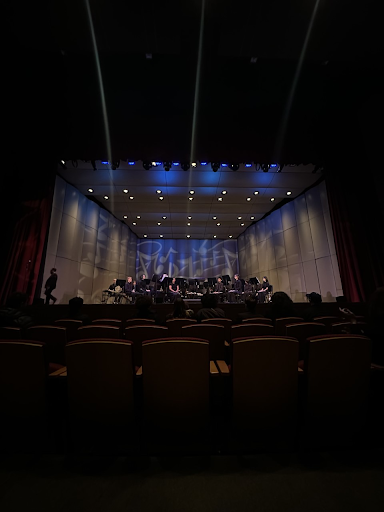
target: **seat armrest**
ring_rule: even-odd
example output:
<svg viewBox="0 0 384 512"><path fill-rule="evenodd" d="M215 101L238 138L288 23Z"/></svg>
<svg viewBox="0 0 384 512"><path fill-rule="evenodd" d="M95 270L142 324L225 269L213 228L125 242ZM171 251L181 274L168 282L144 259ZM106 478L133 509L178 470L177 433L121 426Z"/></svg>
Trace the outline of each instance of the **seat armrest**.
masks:
<svg viewBox="0 0 384 512"><path fill-rule="evenodd" d="M371 363L371 370L384 370L384 366L378 365L374 363Z"/></svg>
<svg viewBox="0 0 384 512"><path fill-rule="evenodd" d="M49 374L49 377L63 376L67 376L67 367L63 367Z"/></svg>
<svg viewBox="0 0 384 512"><path fill-rule="evenodd" d="M230 373L229 367L228 366L224 360L216 360L216 364L219 369L220 373L224 375L229 375Z"/></svg>
<svg viewBox="0 0 384 512"><path fill-rule="evenodd" d="M137 377L142 376L142 366L141 366L137 369L136 374Z"/></svg>
<svg viewBox="0 0 384 512"><path fill-rule="evenodd" d="M302 368L298 367L298 373L304 373L304 370Z"/></svg>
<svg viewBox="0 0 384 512"><path fill-rule="evenodd" d="M230 344L226 341L225 340L224 344L226 347L230 347Z"/></svg>
<svg viewBox="0 0 384 512"><path fill-rule="evenodd" d="M215 363L215 361L210 361L210 375L219 375L219 371Z"/></svg>

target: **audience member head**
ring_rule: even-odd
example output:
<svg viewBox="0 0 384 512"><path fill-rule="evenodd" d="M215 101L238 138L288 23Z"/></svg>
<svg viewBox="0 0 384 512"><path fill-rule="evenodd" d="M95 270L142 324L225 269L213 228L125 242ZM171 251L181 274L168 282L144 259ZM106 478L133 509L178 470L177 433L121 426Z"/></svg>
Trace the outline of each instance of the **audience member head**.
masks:
<svg viewBox="0 0 384 512"><path fill-rule="evenodd" d="M207 293L203 295L201 299L201 303L203 308L216 308L218 304L218 300L217 295Z"/></svg>
<svg viewBox="0 0 384 512"><path fill-rule="evenodd" d="M310 292L312 293L306 294L306 297L308 301L311 305L318 305L322 303L322 299L321 295L315 292Z"/></svg>
<svg viewBox="0 0 384 512"><path fill-rule="evenodd" d="M271 300L273 315L275 318L284 317L295 316L295 313L292 299L284 292L280 291L273 294Z"/></svg>
<svg viewBox="0 0 384 512"><path fill-rule="evenodd" d="M252 297L248 297L245 301L246 308L249 312L253 313L256 311L256 307L257 303L256 299Z"/></svg>
<svg viewBox="0 0 384 512"><path fill-rule="evenodd" d="M83 304L83 299L80 297L73 297L73 298L69 300L69 311L71 316L79 314L82 308Z"/></svg>
<svg viewBox="0 0 384 512"><path fill-rule="evenodd" d="M135 304L136 309L140 311L140 312L147 311L149 310L152 305L152 301L150 297L146 295L142 295L137 298Z"/></svg>
<svg viewBox="0 0 384 512"><path fill-rule="evenodd" d="M187 304L186 304L182 298L178 297L174 300L173 306L174 304L174 307L173 316L177 318L178 317L185 317L186 315L186 311L188 308Z"/></svg>
<svg viewBox="0 0 384 512"><path fill-rule="evenodd" d="M27 294L26 294L22 292L15 292L9 296L6 303L6 306L10 308L17 309L21 309L27 302L28 298Z"/></svg>

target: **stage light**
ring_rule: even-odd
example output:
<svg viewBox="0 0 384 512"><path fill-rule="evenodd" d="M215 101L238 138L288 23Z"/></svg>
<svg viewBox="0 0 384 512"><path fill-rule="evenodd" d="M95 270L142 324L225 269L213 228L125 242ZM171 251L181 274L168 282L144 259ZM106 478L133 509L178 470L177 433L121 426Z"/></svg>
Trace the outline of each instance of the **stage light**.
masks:
<svg viewBox="0 0 384 512"><path fill-rule="evenodd" d="M194 190L190 190L189 193L190 194L192 195L196 192Z"/></svg>
<svg viewBox="0 0 384 512"><path fill-rule="evenodd" d="M138 224L136 222L132 222L132 225L136 226Z"/></svg>
<svg viewBox="0 0 384 512"><path fill-rule="evenodd" d="M193 168L196 168L197 164L196 162L192 162L191 165Z"/></svg>
<svg viewBox="0 0 384 512"><path fill-rule="evenodd" d="M173 162L173 166L179 166L180 165L179 162Z"/></svg>
<svg viewBox="0 0 384 512"><path fill-rule="evenodd" d="M203 166L206 166L207 164L207 162L205 161L202 162L201 160L200 164Z"/></svg>
<svg viewBox="0 0 384 512"><path fill-rule="evenodd" d="M128 161L128 165L132 166L136 164L135 163L134 161Z"/></svg>
<svg viewBox="0 0 384 512"><path fill-rule="evenodd" d="M139 219L142 217L139 215L137 215L136 218Z"/></svg>
<svg viewBox="0 0 384 512"><path fill-rule="evenodd" d="M129 217L126 215L124 215L123 218L126 219Z"/></svg>
<svg viewBox="0 0 384 512"><path fill-rule="evenodd" d="M192 216L190 216L186 217L190 220L192 220Z"/></svg>
<svg viewBox="0 0 384 512"><path fill-rule="evenodd" d="M104 197L105 200L108 200L109 198L106 194Z"/></svg>
<svg viewBox="0 0 384 512"><path fill-rule="evenodd" d="M167 219L167 216L162 216L163 221L164 220Z"/></svg>
<svg viewBox="0 0 384 512"><path fill-rule="evenodd" d="M162 201L163 199L164 201L164 197L163 196L159 196L159 198L158 199Z"/></svg>
<svg viewBox="0 0 384 512"><path fill-rule="evenodd" d="M220 226L222 224L219 222L215 224L218 226Z"/></svg>
<svg viewBox="0 0 384 512"><path fill-rule="evenodd" d="M188 201L191 201L195 198L192 197L187 198L190 200Z"/></svg>
<svg viewBox="0 0 384 512"><path fill-rule="evenodd" d="M291 191L287 191L286 195L290 196L292 193Z"/></svg>
<svg viewBox="0 0 384 512"><path fill-rule="evenodd" d="M246 224L242 223L241 222L240 226L244 226Z"/></svg>
<svg viewBox="0 0 384 512"><path fill-rule="evenodd" d="M161 222L158 222L157 225L160 226L161 224Z"/></svg>
<svg viewBox="0 0 384 512"><path fill-rule="evenodd" d="M242 216L238 216L237 219L240 220L242 219Z"/></svg>
<svg viewBox="0 0 384 512"><path fill-rule="evenodd" d="M256 217L252 216L251 215L250 220L255 220L255 218Z"/></svg>
<svg viewBox="0 0 384 512"><path fill-rule="evenodd" d="M129 191L128 189L123 189L123 193L127 194Z"/></svg>
<svg viewBox="0 0 384 512"><path fill-rule="evenodd" d="M218 237L215 235L213 235L213 238L216 239Z"/></svg>
<svg viewBox="0 0 384 512"><path fill-rule="evenodd" d="M223 162L222 164L221 162L221 167L226 167L229 165L227 163Z"/></svg>
<svg viewBox="0 0 384 512"><path fill-rule="evenodd" d="M185 236L188 238L190 238L192 236L188 234L188 235Z"/></svg>
<svg viewBox="0 0 384 512"><path fill-rule="evenodd" d="M146 170L148 170L152 168L153 164L153 161L152 163L150 162L145 161L144 163L143 161L143 168Z"/></svg>
<svg viewBox="0 0 384 512"><path fill-rule="evenodd" d="M269 165L267 164L261 164L260 166L263 172L268 172L269 170Z"/></svg>
<svg viewBox="0 0 384 512"><path fill-rule="evenodd" d="M132 200L135 198L132 196L130 196L129 199Z"/></svg>
<svg viewBox="0 0 384 512"><path fill-rule="evenodd" d="M246 200L247 201L249 201L247 202L251 201L251 197L247 197Z"/></svg>
<svg viewBox="0 0 384 512"><path fill-rule="evenodd" d="M101 163L105 165L109 164L109 161L101 161Z"/></svg>
<svg viewBox="0 0 384 512"><path fill-rule="evenodd" d="M162 238L163 238L163 234L160 234L159 237Z"/></svg>
<svg viewBox="0 0 384 512"><path fill-rule="evenodd" d="M88 191L89 193L93 193L94 190L91 188L89 188Z"/></svg>
<svg viewBox="0 0 384 512"><path fill-rule="evenodd" d="M235 163L231 163L229 166L232 171L237 171L239 168L239 164Z"/></svg>
<svg viewBox="0 0 384 512"><path fill-rule="evenodd" d="M217 172L220 167L220 163L214 162L211 163L211 167L213 171L213 172Z"/></svg>
<svg viewBox="0 0 384 512"><path fill-rule="evenodd" d="M61 161L59 162L62 168L65 170L67 169L66 164L67 163L63 160L59 160Z"/></svg>
<svg viewBox="0 0 384 512"><path fill-rule="evenodd" d="M221 202L222 200L223 202L223 198L222 197L218 197L217 200Z"/></svg>
<svg viewBox="0 0 384 512"><path fill-rule="evenodd" d="M186 162L185 162L181 164L181 169L182 167L183 171L188 171L190 167L190 164Z"/></svg>
<svg viewBox="0 0 384 512"><path fill-rule="evenodd" d="M156 191L157 194L161 194L163 192L159 189L157 190Z"/></svg>
<svg viewBox="0 0 384 512"><path fill-rule="evenodd" d="M226 190L222 190L221 194L226 195L227 193L227 191Z"/></svg>
<svg viewBox="0 0 384 512"><path fill-rule="evenodd" d="M273 163L275 164L270 164L270 166L268 167L273 168L277 167L277 164Z"/></svg>
<svg viewBox="0 0 384 512"><path fill-rule="evenodd" d="M275 201L275 199L273 196L270 200L271 202Z"/></svg>
<svg viewBox="0 0 384 512"><path fill-rule="evenodd" d="M248 168L252 167L252 163L248 162L246 164L245 162L245 167Z"/></svg>
<svg viewBox="0 0 384 512"><path fill-rule="evenodd" d="M217 216L213 216L212 219L215 220L217 219Z"/></svg>
<svg viewBox="0 0 384 512"><path fill-rule="evenodd" d="M147 234L144 234L143 237L146 238L147 238Z"/></svg>
<svg viewBox="0 0 384 512"><path fill-rule="evenodd" d="M227 235L230 237L228 238L233 238L233 236L231 235Z"/></svg>
<svg viewBox="0 0 384 512"><path fill-rule="evenodd" d="M187 226L191 226L191 223L189 222L188 221Z"/></svg>
<svg viewBox="0 0 384 512"><path fill-rule="evenodd" d="M163 166L165 171L169 171L172 166L172 163L170 162L163 162Z"/></svg>
<svg viewBox="0 0 384 512"><path fill-rule="evenodd" d="M258 195L259 193L259 191L254 191L254 195Z"/></svg>
<svg viewBox="0 0 384 512"><path fill-rule="evenodd" d="M93 160L91 160L91 164L93 168L94 172L95 171L97 170L96 166L96 162Z"/></svg>

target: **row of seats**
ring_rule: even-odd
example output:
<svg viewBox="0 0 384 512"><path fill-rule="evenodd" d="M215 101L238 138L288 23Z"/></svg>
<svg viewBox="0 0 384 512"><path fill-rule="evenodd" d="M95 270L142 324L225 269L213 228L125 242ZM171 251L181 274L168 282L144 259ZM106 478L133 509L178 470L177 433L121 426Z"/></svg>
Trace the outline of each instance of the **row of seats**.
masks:
<svg viewBox="0 0 384 512"><path fill-rule="evenodd" d="M298 421L300 381L306 424L334 421L334 417L352 420L354 427L363 420L369 386L371 343L367 337L354 335L323 335L307 339L304 370L297 371L300 345L297 339L280 336L264 336L233 339L231 366L226 365L223 361L215 362L210 359L210 344L206 339L189 337L179 338L163 337L142 342L142 367L135 367L133 342L128 340L98 339L86 339L71 341L65 346L66 371L53 372L51 379L62 379L68 382L69 417L76 430L79 425L124 428L131 428L138 415L137 395L134 389L140 381L143 427L149 431L186 432L195 433L208 427L210 414L210 392L216 380L227 383L231 398L231 420L234 430L277 429L288 431L296 426ZM2 340L0 344L0 412L3 421L12 416L35 417L46 414L47 361L45 344L30 340Z"/></svg>

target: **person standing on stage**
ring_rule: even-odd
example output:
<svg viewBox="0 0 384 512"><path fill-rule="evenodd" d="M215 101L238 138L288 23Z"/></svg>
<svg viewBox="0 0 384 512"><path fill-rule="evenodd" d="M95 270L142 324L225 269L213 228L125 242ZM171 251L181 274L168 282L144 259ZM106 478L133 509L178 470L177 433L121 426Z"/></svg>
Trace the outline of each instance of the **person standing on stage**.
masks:
<svg viewBox="0 0 384 512"><path fill-rule="evenodd" d="M173 278L171 284L169 284L168 291L171 301L172 302L174 301L176 297L180 297L179 286L180 285L176 284L176 278Z"/></svg>
<svg viewBox="0 0 384 512"><path fill-rule="evenodd" d="M264 303L266 295L270 292L271 288L272 288L266 276L264 276L262 282L262 287L258 292L259 303Z"/></svg>
<svg viewBox="0 0 384 512"><path fill-rule="evenodd" d="M50 300L52 300L54 305L54 303L58 300L51 294L56 287L58 277L56 272L56 268L52 268L50 271L50 275L45 284L45 290L46 300L44 304L49 305Z"/></svg>

